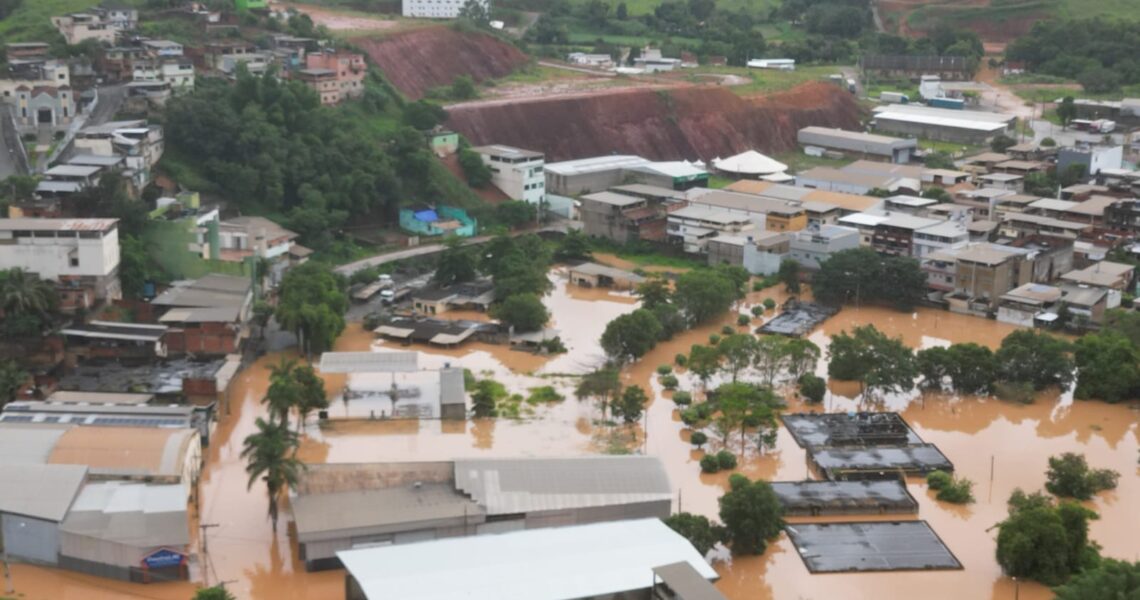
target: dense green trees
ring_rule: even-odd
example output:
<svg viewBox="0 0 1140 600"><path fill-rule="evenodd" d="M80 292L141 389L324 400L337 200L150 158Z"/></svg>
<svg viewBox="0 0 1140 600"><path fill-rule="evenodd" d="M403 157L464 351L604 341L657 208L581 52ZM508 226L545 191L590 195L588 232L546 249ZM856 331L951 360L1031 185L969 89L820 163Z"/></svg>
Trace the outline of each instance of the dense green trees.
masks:
<svg viewBox="0 0 1140 600"><path fill-rule="evenodd" d="M1074 498L1080 500L1087 500L1100 491L1116 488L1120 473L1109 469L1090 469L1083 455L1071 453L1065 453L1055 457L1050 457L1045 487L1049 492L1058 496Z"/></svg>
<svg viewBox="0 0 1140 600"><path fill-rule="evenodd" d="M952 390L962 394L986 394L991 391L995 377L994 354L989 348L972 343L953 344L948 347L935 347L922 350L916 354L916 363L919 373L923 376L922 387L941 390L944 386L944 380L948 379Z"/></svg>
<svg viewBox="0 0 1140 600"><path fill-rule="evenodd" d="M30 376L15 360L4 360L0 362L0 409L3 409L4 405L14 400L16 393L23 384L27 381Z"/></svg>
<svg viewBox="0 0 1140 600"><path fill-rule="evenodd" d="M1097 398L1112 403L1136 397L1140 389L1140 350L1123 334L1106 328L1102 333L1088 334L1078 339L1074 344L1075 350L1074 356L1077 371L1076 380L1075 397L1079 399Z"/></svg>
<svg viewBox="0 0 1140 600"><path fill-rule="evenodd" d="M856 248L835 253L821 265L820 270L812 277L812 290L816 300L831 305L874 302L890 305L900 310L909 311L926 295L926 278L917 261L908 257L883 256L869 248Z"/></svg>
<svg viewBox="0 0 1140 600"><path fill-rule="evenodd" d="M681 512L664 519L664 523L672 529L687 539L702 556L706 555L715 545L723 540L725 534L722 527L712 522L706 517L685 512Z"/></svg>
<svg viewBox="0 0 1140 600"><path fill-rule="evenodd" d="M1086 569L1074 577L1067 583L1054 589L1056 600L1134 600L1140 596L1140 562L1131 563L1110 559L1103 559L1093 568Z"/></svg>
<svg viewBox="0 0 1140 600"><path fill-rule="evenodd" d="M638 359L654 347L661 338L662 327L653 313L645 309L638 309L631 313L620 316L608 323L601 338L601 346L608 356L619 363L623 363Z"/></svg>
<svg viewBox="0 0 1140 600"><path fill-rule="evenodd" d="M483 160L480 154L468 148L461 148L458 152L458 161L464 175L469 185L479 188L488 185L492 178L492 173L489 168Z"/></svg>
<svg viewBox="0 0 1140 600"><path fill-rule="evenodd" d="M964 478L958 478L939 470L935 470L927 475L928 488L937 491L937 500L959 504L973 503L974 499L972 492L973 482Z"/></svg>
<svg viewBox="0 0 1140 600"><path fill-rule="evenodd" d="M809 403L818 404L824 401L827 389L826 381L821 377L817 376L812 373L805 373L798 378L798 387L800 395Z"/></svg>
<svg viewBox="0 0 1140 600"><path fill-rule="evenodd" d="M881 392L889 393L907 391L913 388L914 381L918 374L913 352L898 338L889 338L871 324L855 328L850 335L845 331L833 337L829 349L829 375L835 379L859 381L863 393L871 395Z"/></svg>
<svg viewBox="0 0 1140 600"><path fill-rule="evenodd" d="M515 332L526 332L542 330L550 317L549 313L539 297L532 293L521 293L509 297L502 301L493 305L491 309L491 316L497 319L504 324L514 328Z"/></svg>
<svg viewBox="0 0 1140 600"><path fill-rule="evenodd" d="M560 241L554 253L554 259L561 261L584 261L592 259L591 246L588 236L576 229L570 229Z"/></svg>
<svg viewBox="0 0 1140 600"><path fill-rule="evenodd" d="M474 416L478 418L483 418L496 416L496 405L499 400L507 396L506 388L500 383L491 379L483 379L476 382L471 394L473 411Z"/></svg>
<svg viewBox="0 0 1140 600"><path fill-rule="evenodd" d="M672 298L678 307L687 317L692 324L704 323L720 315L730 307L740 292L737 283L725 275L713 270L700 269L686 272L678 278Z"/></svg>
<svg viewBox="0 0 1140 600"><path fill-rule="evenodd" d="M466 282L474 280L478 275L476 258L472 250L464 246L460 238L452 236L445 240L446 248L440 255L433 278L433 282L443 286Z"/></svg>
<svg viewBox="0 0 1140 600"><path fill-rule="evenodd" d="M575 394L579 400L588 399L593 399L599 404L603 418L606 418L607 413L610 402L617 399L621 391L621 384L618 371L613 368L602 368L585 375L580 379L575 391Z"/></svg>
<svg viewBox="0 0 1140 600"><path fill-rule="evenodd" d="M1003 339L1001 346L995 354L996 373L999 380L1013 383L1026 384L1039 391L1051 386L1065 387L1072 381L1074 366L1068 355L1069 345L1066 341L1046 333L1027 329L1021 329L1010 334Z"/></svg>
<svg viewBox="0 0 1140 600"><path fill-rule="evenodd" d="M344 292L345 282L321 263L309 262L293 268L287 272L281 283L278 304L275 316L282 327L297 334L303 352L309 355L329 350L345 326L344 314L348 307L348 299Z"/></svg>
<svg viewBox="0 0 1140 600"><path fill-rule="evenodd" d="M725 540L730 543L733 553L758 555L765 551L767 542L778 536L783 527L783 510L769 483L763 480L751 481L742 475L734 474L729 479L731 489L719 499L719 516L725 527Z"/></svg>
<svg viewBox="0 0 1140 600"><path fill-rule="evenodd" d="M615 417L621 418L624 423L629 424L637 422L641 417L648 401L648 397L644 389L636 384L625 388L612 406L611 411Z"/></svg>
<svg viewBox="0 0 1140 600"><path fill-rule="evenodd" d="M1089 92L1111 92L1121 85L1140 82L1140 63L1135 59L1133 50L1140 45L1140 21L1128 20L1083 19L1077 20L1043 19L1037 21L1031 31L1008 45L1005 55L1007 60L1024 62L1029 71L1079 80Z"/></svg>
<svg viewBox="0 0 1140 600"><path fill-rule="evenodd" d="M1027 495L1016 489L1009 502L1010 516L999 524L996 552L997 561L1007 575L1032 579L1048 585L1058 585L1068 580L1071 575L1096 564L1098 551L1088 538L1088 521L1096 518L1096 513L1071 502L1054 503L1049 498L1036 494Z"/></svg>
<svg viewBox="0 0 1140 600"><path fill-rule="evenodd" d="M480 269L483 273L491 276L494 283L496 300L500 301L517 294L533 294L542 297L551 286L547 273L552 254L543 241L536 235L528 234L516 237L501 235L493 239L481 248L482 258Z"/></svg>

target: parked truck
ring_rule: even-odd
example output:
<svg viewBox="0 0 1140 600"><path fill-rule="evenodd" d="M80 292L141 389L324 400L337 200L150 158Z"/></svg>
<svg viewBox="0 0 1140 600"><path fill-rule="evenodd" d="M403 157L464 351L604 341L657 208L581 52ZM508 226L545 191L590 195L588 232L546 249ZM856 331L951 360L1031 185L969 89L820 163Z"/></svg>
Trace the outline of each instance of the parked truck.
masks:
<svg viewBox="0 0 1140 600"><path fill-rule="evenodd" d="M937 97L929 99L928 104L931 107L947 109L962 110L965 108L965 101L962 99L943 97Z"/></svg>
<svg viewBox="0 0 1140 600"><path fill-rule="evenodd" d="M885 91L880 93L879 100L884 103L901 104L908 104L910 99L906 94L899 92L889 92Z"/></svg>

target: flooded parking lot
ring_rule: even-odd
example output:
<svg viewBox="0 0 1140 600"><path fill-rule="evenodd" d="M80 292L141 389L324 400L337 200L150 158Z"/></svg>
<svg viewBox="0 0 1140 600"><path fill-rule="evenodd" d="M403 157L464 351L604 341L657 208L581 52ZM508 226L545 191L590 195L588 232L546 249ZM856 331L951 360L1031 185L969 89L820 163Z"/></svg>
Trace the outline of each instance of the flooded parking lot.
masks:
<svg viewBox="0 0 1140 600"><path fill-rule="evenodd" d="M732 599L837 598L1014 598L1014 583L1003 577L993 556L996 531L986 531L1006 516L1005 501L1014 488L1035 489L1043 487L1047 457L1067 451L1085 453L1091 466L1120 470L1120 487L1086 503L1102 516L1091 524L1091 534L1106 555L1135 561L1140 553L1140 521L1133 511L1139 498L1137 406L1072 401L1069 397L1043 397L1031 405L1015 405L990 399L913 393L886 397L881 407L899 411L920 438L937 446L975 486L976 503L964 506L940 504L919 480L909 481L908 490L919 502L919 512L962 563L962 571L811 575L784 534L762 556L733 558L714 565L722 577L716 586ZM596 342L608 321L637 307L634 297L597 290L568 289L558 273L553 274L556 286L546 300L570 353L551 357L515 351L503 346L473 343L454 349L422 347L421 367L434 368L448 362L504 383L511 392L526 395L528 388L550 385L567 397L560 403L535 406L520 419L444 421L345 421L319 428L311 422L299 456L309 462L440 460L479 456L558 456L592 454L624 448L661 457L677 492L674 508L716 516L717 500L727 485L727 473L702 474L677 410L657 381L655 369L729 324L741 332L759 326L736 327L736 314L769 297L783 301L780 291L752 293L720 322L689 331L660 346L622 373L624 383L644 386L653 400L642 423L626 428L597 425L598 408L573 398L574 377L604 360ZM201 523L218 525L208 530L209 553L205 563L211 582L224 581L237 597L270 600L296 598L343 598L343 571L304 573L283 518L275 535L266 516L265 490L259 485L248 491L240 444L266 410L261 404L270 368L281 355L267 355L237 377L207 455L201 483ZM869 322L917 349L969 340L995 347L1013 327L991 321L925 309L910 313L865 307L844 309L809 336L823 348L829 335ZM131 585L70 573L20 565L12 571L17 591L28 599L152 598L185 600L192 594L192 584ZM782 427L774 448L762 454L750 448L737 471L754 478L800 480L808 477L807 456ZM857 386L833 382L824 407L803 407L792 397L788 410L845 411L858 408ZM354 322L337 343L336 350L407 350L398 344L380 342ZM1021 582L1019 598L1050 598L1047 588ZM702 387L683 371L679 373L683 390ZM343 376L326 376L330 393L344 384ZM822 359L816 372L826 373Z"/></svg>

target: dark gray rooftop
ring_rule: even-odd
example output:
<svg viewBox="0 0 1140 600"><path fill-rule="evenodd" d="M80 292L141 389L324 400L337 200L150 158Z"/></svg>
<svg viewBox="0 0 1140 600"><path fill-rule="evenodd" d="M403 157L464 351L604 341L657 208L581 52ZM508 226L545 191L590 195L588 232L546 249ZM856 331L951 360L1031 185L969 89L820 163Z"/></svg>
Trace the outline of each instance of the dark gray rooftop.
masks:
<svg viewBox="0 0 1140 600"><path fill-rule="evenodd" d="M923 440L917 436L897 413L862 413L799 413L782 415L781 419L797 443L802 447L810 449L829 447L869 446L888 445L892 446L922 444Z"/></svg>
<svg viewBox="0 0 1140 600"><path fill-rule="evenodd" d="M779 315L760 327L759 331L763 333L777 334L798 337L808 334L817 326L838 311L836 309L818 304L804 302L789 306Z"/></svg>
<svg viewBox="0 0 1140 600"><path fill-rule="evenodd" d="M833 514L840 514L846 511L866 512L868 508L879 508L888 509L894 512L917 512L918 508L916 500L909 494L904 483L898 480L884 481L824 481L774 482L770 485L787 513L817 509L820 513Z"/></svg>
<svg viewBox="0 0 1140 600"><path fill-rule="evenodd" d="M953 472L953 465L934 445L925 444L920 446L897 447L851 448L842 449L830 448L816 450L811 454L811 458L821 472L829 479L866 479L894 477L901 472L907 474L925 474L935 470Z"/></svg>
<svg viewBox="0 0 1140 600"><path fill-rule="evenodd" d="M878 522L787 525L786 530L809 571L813 573L889 571L900 570L938 570L961 569L961 564L925 521L904 521L900 522Z"/></svg>

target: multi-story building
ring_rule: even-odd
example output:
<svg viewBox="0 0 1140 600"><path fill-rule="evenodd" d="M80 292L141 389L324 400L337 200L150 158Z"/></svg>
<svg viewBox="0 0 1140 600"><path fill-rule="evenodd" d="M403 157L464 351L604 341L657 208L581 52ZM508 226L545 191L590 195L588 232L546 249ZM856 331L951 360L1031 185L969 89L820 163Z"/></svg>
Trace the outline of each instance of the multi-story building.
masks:
<svg viewBox="0 0 1140 600"><path fill-rule="evenodd" d="M914 231L912 241L912 257L921 260L932 253L944 250L952 250L964 247L969 243L969 232L964 223L957 221L945 221Z"/></svg>
<svg viewBox="0 0 1140 600"><path fill-rule="evenodd" d="M838 218L839 225L856 229L860 234L860 247L872 247L872 243L877 226L890 218L886 215L867 213L855 213Z"/></svg>
<svg viewBox="0 0 1140 600"><path fill-rule="evenodd" d="M1120 169L1123 162L1123 146L1095 145L1085 145L1080 147L1061 148L1058 154L1056 167L1057 173L1065 173L1072 165L1081 165L1084 169L1084 174L1089 177L1095 176L1105 169Z"/></svg>
<svg viewBox="0 0 1140 600"><path fill-rule="evenodd" d="M955 272L954 293L945 297L948 302L951 311L975 314L989 315L996 309L1001 297L1012 289L1032 281L1032 269L1030 263L1029 250L990 243L979 243L957 250L955 256Z"/></svg>
<svg viewBox="0 0 1140 600"><path fill-rule="evenodd" d="M49 126L53 128L64 127L71 123L76 111L73 92L69 86L54 87L42 86L31 88L21 86L15 90L15 104L16 122L21 129L30 129L42 126Z"/></svg>
<svg viewBox="0 0 1140 600"><path fill-rule="evenodd" d="M52 24L64 37L68 45L75 45L90 39L109 45L114 43L117 36L120 32L136 29L138 22L138 10L132 7L108 4L100 7L94 7L86 11L51 17Z"/></svg>
<svg viewBox="0 0 1140 600"><path fill-rule="evenodd" d="M537 205L541 203L545 196L544 156L542 153L501 145L488 145L471 149L479 154L492 173L491 182L513 200L520 200Z"/></svg>
<svg viewBox="0 0 1140 600"><path fill-rule="evenodd" d="M939 224L939 221L902 214L894 214L876 225L871 241L871 247L878 252L889 255L909 257L913 255L914 238L917 231Z"/></svg>
<svg viewBox="0 0 1140 600"><path fill-rule="evenodd" d="M164 134L161 125L149 124L144 120L115 121L82 129L74 137L74 146L77 152L99 156L125 156L125 167L123 174L132 184L139 191L150 182L152 177L152 169L162 156L164 151Z"/></svg>
<svg viewBox="0 0 1140 600"><path fill-rule="evenodd" d="M270 267L268 275L270 283L276 284L283 276L284 272L290 265L290 253L298 234L282 227L276 223L263 217L247 216L218 221L217 226L217 238L213 233L213 224L198 228L198 244L208 258L230 262L241 262L250 257L256 257L268 261Z"/></svg>
<svg viewBox="0 0 1140 600"><path fill-rule="evenodd" d="M165 58L182 57L184 52L182 44L169 40L143 40L142 47L147 54L153 58Z"/></svg>
<svg viewBox="0 0 1140 600"><path fill-rule="evenodd" d="M339 103L345 99L360 97L364 91L364 80L367 70L363 55L339 50L327 50L322 52L306 54L305 58L306 70L310 71L324 69L332 72L337 97L331 104ZM322 98L322 103L330 103L325 101L325 90L329 89L326 84L320 91Z"/></svg>
<svg viewBox="0 0 1140 600"><path fill-rule="evenodd" d="M835 225L825 225L818 228L804 230L796 232L791 236L788 257L797 262L807 270L818 270L821 264L831 257L834 253L860 247L860 234L858 230L853 228Z"/></svg>
<svg viewBox="0 0 1140 600"><path fill-rule="evenodd" d="M65 307L90 308L100 301L119 299L121 295L118 271L120 254L117 219L0 219L0 269L18 268L38 274L41 278L57 282L61 302Z"/></svg>
<svg viewBox="0 0 1140 600"><path fill-rule="evenodd" d="M169 84L173 94L192 90L195 84L195 72L192 62L186 59L170 58L171 59L147 60L140 60L134 61L132 71L132 79L136 82L161 82Z"/></svg>
<svg viewBox="0 0 1140 600"><path fill-rule="evenodd" d="M784 200L772 197L719 190L714 190L690 198L689 203L693 206L702 206L750 218L758 229L777 232L792 232L804 229L808 223L807 211L799 200Z"/></svg>
<svg viewBox="0 0 1140 600"><path fill-rule="evenodd" d="M670 242L681 245L685 252L693 254L706 254L708 240L721 234L736 235L752 230L755 226L749 217L709 207L693 205L684 207L670 212L667 217L667 235Z"/></svg>
<svg viewBox="0 0 1140 600"><path fill-rule="evenodd" d="M402 13L403 17L424 18L453 19L458 17L462 9L468 0L402 0ZM490 0L476 0L482 4L485 11L490 12Z"/></svg>
<svg viewBox="0 0 1140 600"><path fill-rule="evenodd" d="M665 240L666 211L663 206L642 198L611 192L599 192L591 194L587 194L581 197L579 211L583 226L583 230L588 236L605 238L623 244L644 239L660 241Z"/></svg>
<svg viewBox="0 0 1140 600"><path fill-rule="evenodd" d="M326 68L307 68L296 71L296 78L318 94L321 104L328 105L335 105L340 101L341 97L339 85L334 71Z"/></svg>

